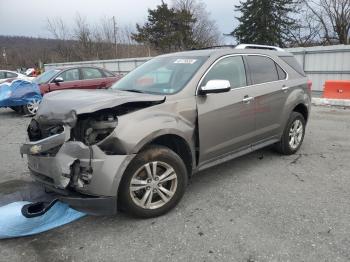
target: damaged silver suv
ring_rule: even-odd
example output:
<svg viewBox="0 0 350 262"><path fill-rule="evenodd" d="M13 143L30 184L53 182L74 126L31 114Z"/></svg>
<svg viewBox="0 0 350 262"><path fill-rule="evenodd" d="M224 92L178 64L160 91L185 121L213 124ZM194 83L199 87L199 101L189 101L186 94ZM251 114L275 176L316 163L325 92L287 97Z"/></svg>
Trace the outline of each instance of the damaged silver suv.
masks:
<svg viewBox="0 0 350 262"><path fill-rule="evenodd" d="M272 144L283 154L292 154L298 151L302 143L310 110L310 87L304 73L292 55L278 48L265 46L240 45L235 48L216 48L169 54L154 58L131 72L115 84L112 89L91 91L83 90L57 91L45 95L36 116L32 120L28 128L29 141L22 145L20 153L28 155L28 165L32 176L49 190L55 192L60 200L78 210L93 214L115 214L119 208L139 217L152 217L162 215L174 207L184 194L188 179L197 172Z"/></svg>

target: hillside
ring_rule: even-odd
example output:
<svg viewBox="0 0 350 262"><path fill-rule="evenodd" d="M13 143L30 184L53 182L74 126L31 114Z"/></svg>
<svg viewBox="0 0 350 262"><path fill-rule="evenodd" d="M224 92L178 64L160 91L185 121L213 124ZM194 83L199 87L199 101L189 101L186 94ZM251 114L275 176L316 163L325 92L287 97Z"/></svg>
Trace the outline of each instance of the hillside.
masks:
<svg viewBox="0 0 350 262"><path fill-rule="evenodd" d="M40 60L43 63L63 62L74 61L94 60L101 59L114 59L114 45L109 43L93 43L95 46L93 52L89 52L81 53L82 49L77 41L65 41L53 39L49 39L17 36L0 36L0 69L9 69L14 70L23 67L34 67L38 65ZM147 47L140 45L134 45L118 44L118 58L149 56L149 51ZM5 49L7 61L3 56L4 51Z"/></svg>

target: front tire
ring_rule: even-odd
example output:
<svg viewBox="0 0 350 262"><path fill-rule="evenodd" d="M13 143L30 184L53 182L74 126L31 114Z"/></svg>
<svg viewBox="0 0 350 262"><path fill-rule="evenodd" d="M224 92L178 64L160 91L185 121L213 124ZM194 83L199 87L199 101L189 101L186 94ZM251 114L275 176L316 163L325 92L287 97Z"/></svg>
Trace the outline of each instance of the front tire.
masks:
<svg viewBox="0 0 350 262"><path fill-rule="evenodd" d="M300 148L302 144L304 139L305 133L306 122L302 114L301 114L297 112L292 112L288 121L281 139L279 143L276 144L275 149L280 153L286 155L291 155L296 153Z"/></svg>
<svg viewBox="0 0 350 262"><path fill-rule="evenodd" d="M124 173L119 187L118 200L118 204L122 209L136 217L147 218L156 217L166 213L176 206L184 194L187 185L188 177L187 171L184 162L175 152L168 148L163 146L150 146L136 156Z"/></svg>

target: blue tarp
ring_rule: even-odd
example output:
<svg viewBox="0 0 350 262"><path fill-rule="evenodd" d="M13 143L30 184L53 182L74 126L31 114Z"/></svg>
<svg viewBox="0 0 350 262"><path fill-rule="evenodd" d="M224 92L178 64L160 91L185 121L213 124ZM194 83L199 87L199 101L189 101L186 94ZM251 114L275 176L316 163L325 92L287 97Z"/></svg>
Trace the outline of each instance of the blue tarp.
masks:
<svg viewBox="0 0 350 262"><path fill-rule="evenodd" d="M40 233L66 224L85 216L86 214L75 210L69 207L67 204L57 201L55 195L49 194L45 192L44 188L34 183L30 183L18 181L8 181L10 182L0 183L0 239L27 236ZM36 203L45 203L44 208L42 208Z"/></svg>
<svg viewBox="0 0 350 262"><path fill-rule="evenodd" d="M22 208L26 205L31 203L29 202L22 201L20 202L15 202L2 207L0 207L0 239L11 238L25 236L36 234L58 227L76 220L86 215L87 214L82 213L70 208L67 204L60 202L56 202L48 211L43 214L39 216L29 218L25 217L22 213Z"/></svg>
<svg viewBox="0 0 350 262"><path fill-rule="evenodd" d="M0 84L0 107L7 107L22 106L27 104L34 99L42 99L39 86L37 84L23 80L16 80L11 83Z"/></svg>

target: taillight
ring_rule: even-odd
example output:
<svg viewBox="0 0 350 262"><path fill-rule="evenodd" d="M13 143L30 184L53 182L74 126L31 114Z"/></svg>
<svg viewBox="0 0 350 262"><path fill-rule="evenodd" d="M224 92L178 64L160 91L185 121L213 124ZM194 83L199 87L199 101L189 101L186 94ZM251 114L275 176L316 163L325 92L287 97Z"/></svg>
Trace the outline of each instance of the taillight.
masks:
<svg viewBox="0 0 350 262"><path fill-rule="evenodd" d="M313 81L309 80L307 82L307 87L310 92L312 91L312 82Z"/></svg>

